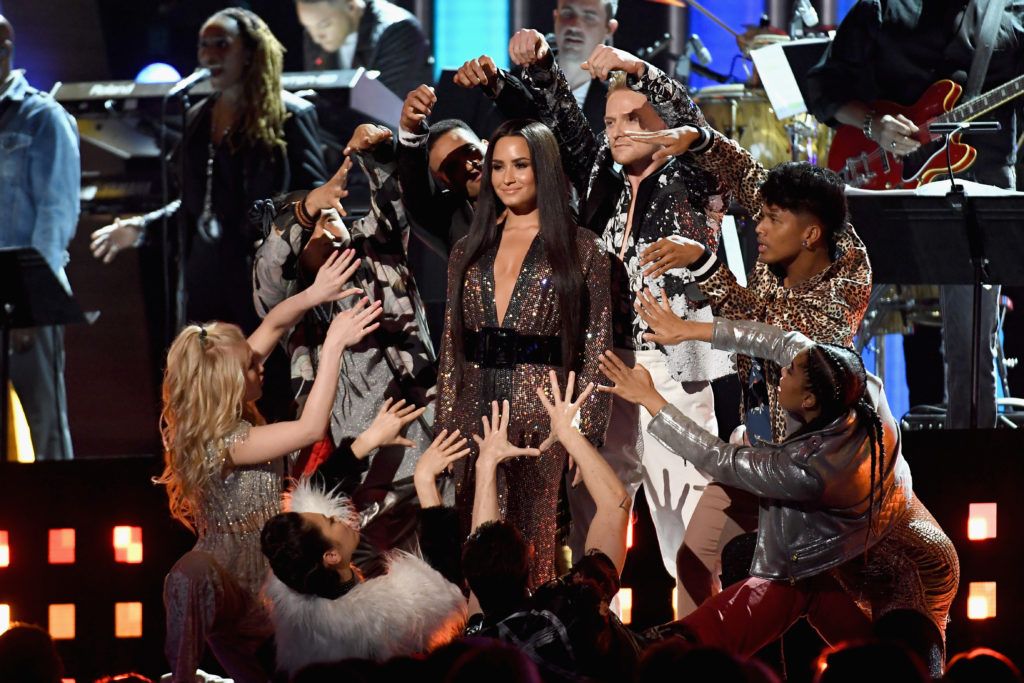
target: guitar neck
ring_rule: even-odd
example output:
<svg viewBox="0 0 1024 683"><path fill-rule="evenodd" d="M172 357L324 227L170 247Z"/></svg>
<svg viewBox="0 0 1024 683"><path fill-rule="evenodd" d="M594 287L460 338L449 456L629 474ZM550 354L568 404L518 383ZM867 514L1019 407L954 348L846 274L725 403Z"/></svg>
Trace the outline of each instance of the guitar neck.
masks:
<svg viewBox="0 0 1024 683"><path fill-rule="evenodd" d="M948 112L937 117L934 121L940 123L971 121L980 116L987 113L1024 93L1024 74L968 102L960 104Z"/></svg>

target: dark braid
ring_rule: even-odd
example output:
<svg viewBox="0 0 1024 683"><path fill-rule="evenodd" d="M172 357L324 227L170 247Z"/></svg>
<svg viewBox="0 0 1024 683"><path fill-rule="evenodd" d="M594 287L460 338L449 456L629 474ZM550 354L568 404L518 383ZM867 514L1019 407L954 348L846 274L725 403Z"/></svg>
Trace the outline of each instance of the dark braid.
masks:
<svg viewBox="0 0 1024 683"><path fill-rule="evenodd" d="M876 470L880 479L884 478L885 462L884 432L881 420L876 411L868 402L866 394L867 386L867 374L860 356L850 348L829 344L818 344L808 350L807 373L811 390L821 406L821 415L815 422L823 427L853 409L858 421L867 431L871 456L871 465L868 516L868 541L873 531L873 517L875 502Z"/></svg>

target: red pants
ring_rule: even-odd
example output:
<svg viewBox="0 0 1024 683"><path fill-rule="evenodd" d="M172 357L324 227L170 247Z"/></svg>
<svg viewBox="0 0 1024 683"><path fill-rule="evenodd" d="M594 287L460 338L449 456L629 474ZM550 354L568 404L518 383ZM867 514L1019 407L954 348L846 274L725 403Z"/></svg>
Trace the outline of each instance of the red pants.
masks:
<svg viewBox="0 0 1024 683"><path fill-rule="evenodd" d="M731 586L707 600L695 611L680 621L681 625L703 644L718 647L742 656L750 656L783 634L800 618L804 616L827 643L833 645L842 641L871 637L871 622L834 578L826 574L799 581L795 584L752 577Z"/></svg>

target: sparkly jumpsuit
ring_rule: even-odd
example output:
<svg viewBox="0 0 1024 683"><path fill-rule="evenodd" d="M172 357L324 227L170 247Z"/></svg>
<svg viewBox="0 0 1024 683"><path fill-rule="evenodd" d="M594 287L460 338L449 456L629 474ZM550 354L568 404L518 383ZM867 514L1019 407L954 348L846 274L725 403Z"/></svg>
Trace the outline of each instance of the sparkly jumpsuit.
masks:
<svg viewBox="0 0 1024 683"><path fill-rule="evenodd" d="M451 329L452 311L448 308L441 348L438 404L435 429L460 429L465 436L481 433L480 416L490 413L490 401L509 399L511 412L508 439L515 445L537 444L549 435L549 419L534 389L549 386L548 371L555 368L564 387L564 373L561 367L521 363L505 368L487 368L455 356L454 335L463 331ZM501 464L498 473L499 508L502 518L517 527L534 550L529 583L535 587L555 577L556 517L559 489L567 459L565 448L557 444L537 458L517 458ZM577 388L602 379L597 364L599 353L611 347L611 320L608 258L588 231L580 230L577 239L585 296L582 313ZM502 325L524 335L561 336L561 324L551 268L546 258L542 239L538 234L527 252ZM498 327L495 299L494 262L497 249L495 245L467 270L464 284L455 280L450 264L448 302L452 300L455 286L463 286L463 327L476 332L484 327ZM607 395L594 392L581 409L579 429L592 443L600 444L604 437L610 402ZM464 532L469 530L474 492L475 454L456 462L456 502ZM449 262L456 265L463 256L464 239L454 246ZM462 378L456 387L455 364L461 363Z"/></svg>
<svg viewBox="0 0 1024 683"><path fill-rule="evenodd" d="M268 680L269 676L257 660L256 652L272 635L268 613L258 594L269 566L260 548L260 534L265 521L279 512L282 487L282 460L252 466L232 467L227 460L228 449L247 438L252 425L242 420L226 437L207 446L204 463L208 478L200 494L194 521L198 536L196 545L176 562L165 579L164 594L166 629L165 651L176 683L192 682L207 642L229 676L239 683Z"/></svg>

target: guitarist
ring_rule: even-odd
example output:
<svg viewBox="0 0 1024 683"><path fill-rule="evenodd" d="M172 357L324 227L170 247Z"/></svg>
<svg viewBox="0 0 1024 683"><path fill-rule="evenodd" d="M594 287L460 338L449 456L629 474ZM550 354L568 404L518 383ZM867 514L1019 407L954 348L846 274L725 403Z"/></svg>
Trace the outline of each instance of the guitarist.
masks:
<svg viewBox="0 0 1024 683"><path fill-rule="evenodd" d="M808 108L820 120L832 126L844 124L858 127L885 150L903 156L916 150L920 143L911 137L918 132L918 125L903 116L878 115L870 104L882 99L906 105L912 104L936 81L949 78L965 86L962 102L1019 76L1024 64L1024 0L859 0L846 16L821 61L809 72L806 83ZM961 361L971 354L971 286L943 286L941 296L946 372L947 428L968 427L970 404L970 365ZM983 116L987 120L999 120L1002 131L969 137L966 142L977 149L978 158L961 177L1005 188L1013 188L1017 130L1015 108L1011 102ZM989 342L981 344L981 402L979 406L979 426L990 427L995 425L994 327L998 288L992 288L983 294L982 323ZM979 66L974 66L977 45L993 44L988 65L985 54L978 54ZM993 16L982 36L983 21L991 3ZM969 80L973 66L978 75Z"/></svg>

